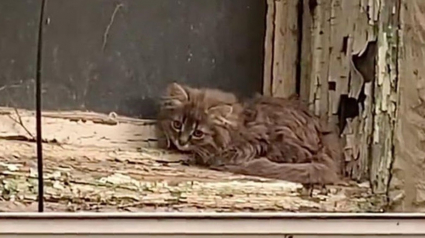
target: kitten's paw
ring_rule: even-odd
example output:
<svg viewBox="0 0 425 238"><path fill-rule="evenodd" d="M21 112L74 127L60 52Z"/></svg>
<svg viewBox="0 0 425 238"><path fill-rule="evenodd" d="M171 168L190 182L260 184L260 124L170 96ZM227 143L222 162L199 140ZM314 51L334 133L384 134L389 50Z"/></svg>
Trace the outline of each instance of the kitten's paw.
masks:
<svg viewBox="0 0 425 238"><path fill-rule="evenodd" d="M197 163L196 158L192 156L190 156L186 158L181 160L180 161L181 164L184 165L189 166L198 164Z"/></svg>
<svg viewBox="0 0 425 238"><path fill-rule="evenodd" d="M223 165L220 165L216 166L209 166L208 168L212 170L219 171L227 171L227 167Z"/></svg>
<svg viewBox="0 0 425 238"><path fill-rule="evenodd" d="M208 167L222 167L226 164L222 158L218 157L214 157L214 158L209 159L206 163Z"/></svg>
<svg viewBox="0 0 425 238"><path fill-rule="evenodd" d="M179 161L182 165L189 166L191 165L191 163L189 159L183 160L185 159Z"/></svg>
<svg viewBox="0 0 425 238"><path fill-rule="evenodd" d="M302 196L311 197L313 196L314 186L315 185L309 184L303 184L302 183L303 187L300 192L300 193Z"/></svg>

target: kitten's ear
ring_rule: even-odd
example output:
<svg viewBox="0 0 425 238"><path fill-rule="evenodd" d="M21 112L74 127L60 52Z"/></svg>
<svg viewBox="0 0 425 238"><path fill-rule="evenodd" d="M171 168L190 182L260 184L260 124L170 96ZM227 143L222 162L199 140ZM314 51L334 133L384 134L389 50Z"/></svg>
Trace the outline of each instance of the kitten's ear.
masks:
<svg viewBox="0 0 425 238"><path fill-rule="evenodd" d="M189 100L189 98L187 90L181 85L176 83L171 83L173 84L168 85L166 90L166 94L169 98L170 97L177 99L181 101L185 101Z"/></svg>
<svg viewBox="0 0 425 238"><path fill-rule="evenodd" d="M188 92L184 87L179 84L175 83L173 83L167 86L165 95L162 100L163 104L164 107L170 108L177 107L181 105L185 102L189 100L189 97Z"/></svg>
<svg viewBox="0 0 425 238"><path fill-rule="evenodd" d="M232 113L233 112L233 108L231 105L223 104L221 105L219 105L211 107L207 110L207 113L211 115L224 118L228 118Z"/></svg>

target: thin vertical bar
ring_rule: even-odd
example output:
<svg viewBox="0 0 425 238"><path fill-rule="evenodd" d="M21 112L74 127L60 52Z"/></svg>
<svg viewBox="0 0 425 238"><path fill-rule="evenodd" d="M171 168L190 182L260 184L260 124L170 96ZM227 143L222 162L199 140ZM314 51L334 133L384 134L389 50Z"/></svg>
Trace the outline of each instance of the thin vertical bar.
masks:
<svg viewBox="0 0 425 238"><path fill-rule="evenodd" d="M41 97L41 77L42 45L43 43L42 38L44 21L43 20L44 16L45 0L41 0L41 4L39 24L38 40L37 57L36 85L36 131L37 157L38 179L38 211L43 213L44 209L44 187L43 170L42 135L41 110L42 106Z"/></svg>

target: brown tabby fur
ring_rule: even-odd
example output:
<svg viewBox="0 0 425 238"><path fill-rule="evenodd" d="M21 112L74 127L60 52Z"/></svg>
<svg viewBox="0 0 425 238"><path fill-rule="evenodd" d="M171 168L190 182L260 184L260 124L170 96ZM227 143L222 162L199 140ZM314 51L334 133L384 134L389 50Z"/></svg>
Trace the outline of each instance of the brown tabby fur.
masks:
<svg viewBox="0 0 425 238"><path fill-rule="evenodd" d="M341 154L338 137L334 132L325 130L318 118L313 115L296 99L288 99L259 96L248 102L241 104L233 94L214 89L199 89L173 83L168 86L162 102L158 120L158 127L166 137L169 147L174 146L180 151L188 152L194 155L196 164L206 166L210 168L248 175L258 176L308 184L331 184L339 181Z"/></svg>

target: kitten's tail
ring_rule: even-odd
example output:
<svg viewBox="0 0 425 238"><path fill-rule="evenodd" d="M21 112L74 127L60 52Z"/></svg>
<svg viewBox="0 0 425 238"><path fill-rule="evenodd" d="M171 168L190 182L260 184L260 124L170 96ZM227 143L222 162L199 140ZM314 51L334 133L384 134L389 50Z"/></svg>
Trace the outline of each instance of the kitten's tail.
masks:
<svg viewBox="0 0 425 238"><path fill-rule="evenodd" d="M274 179L278 179L293 182L304 184L318 184L323 185L336 183L340 181L337 171L332 165L327 165L323 163L317 163L317 162L293 164L294 163L276 163L271 161L266 158L260 158L251 161L236 165L225 165L220 168L215 168L222 171L226 171L246 175L256 176Z"/></svg>

